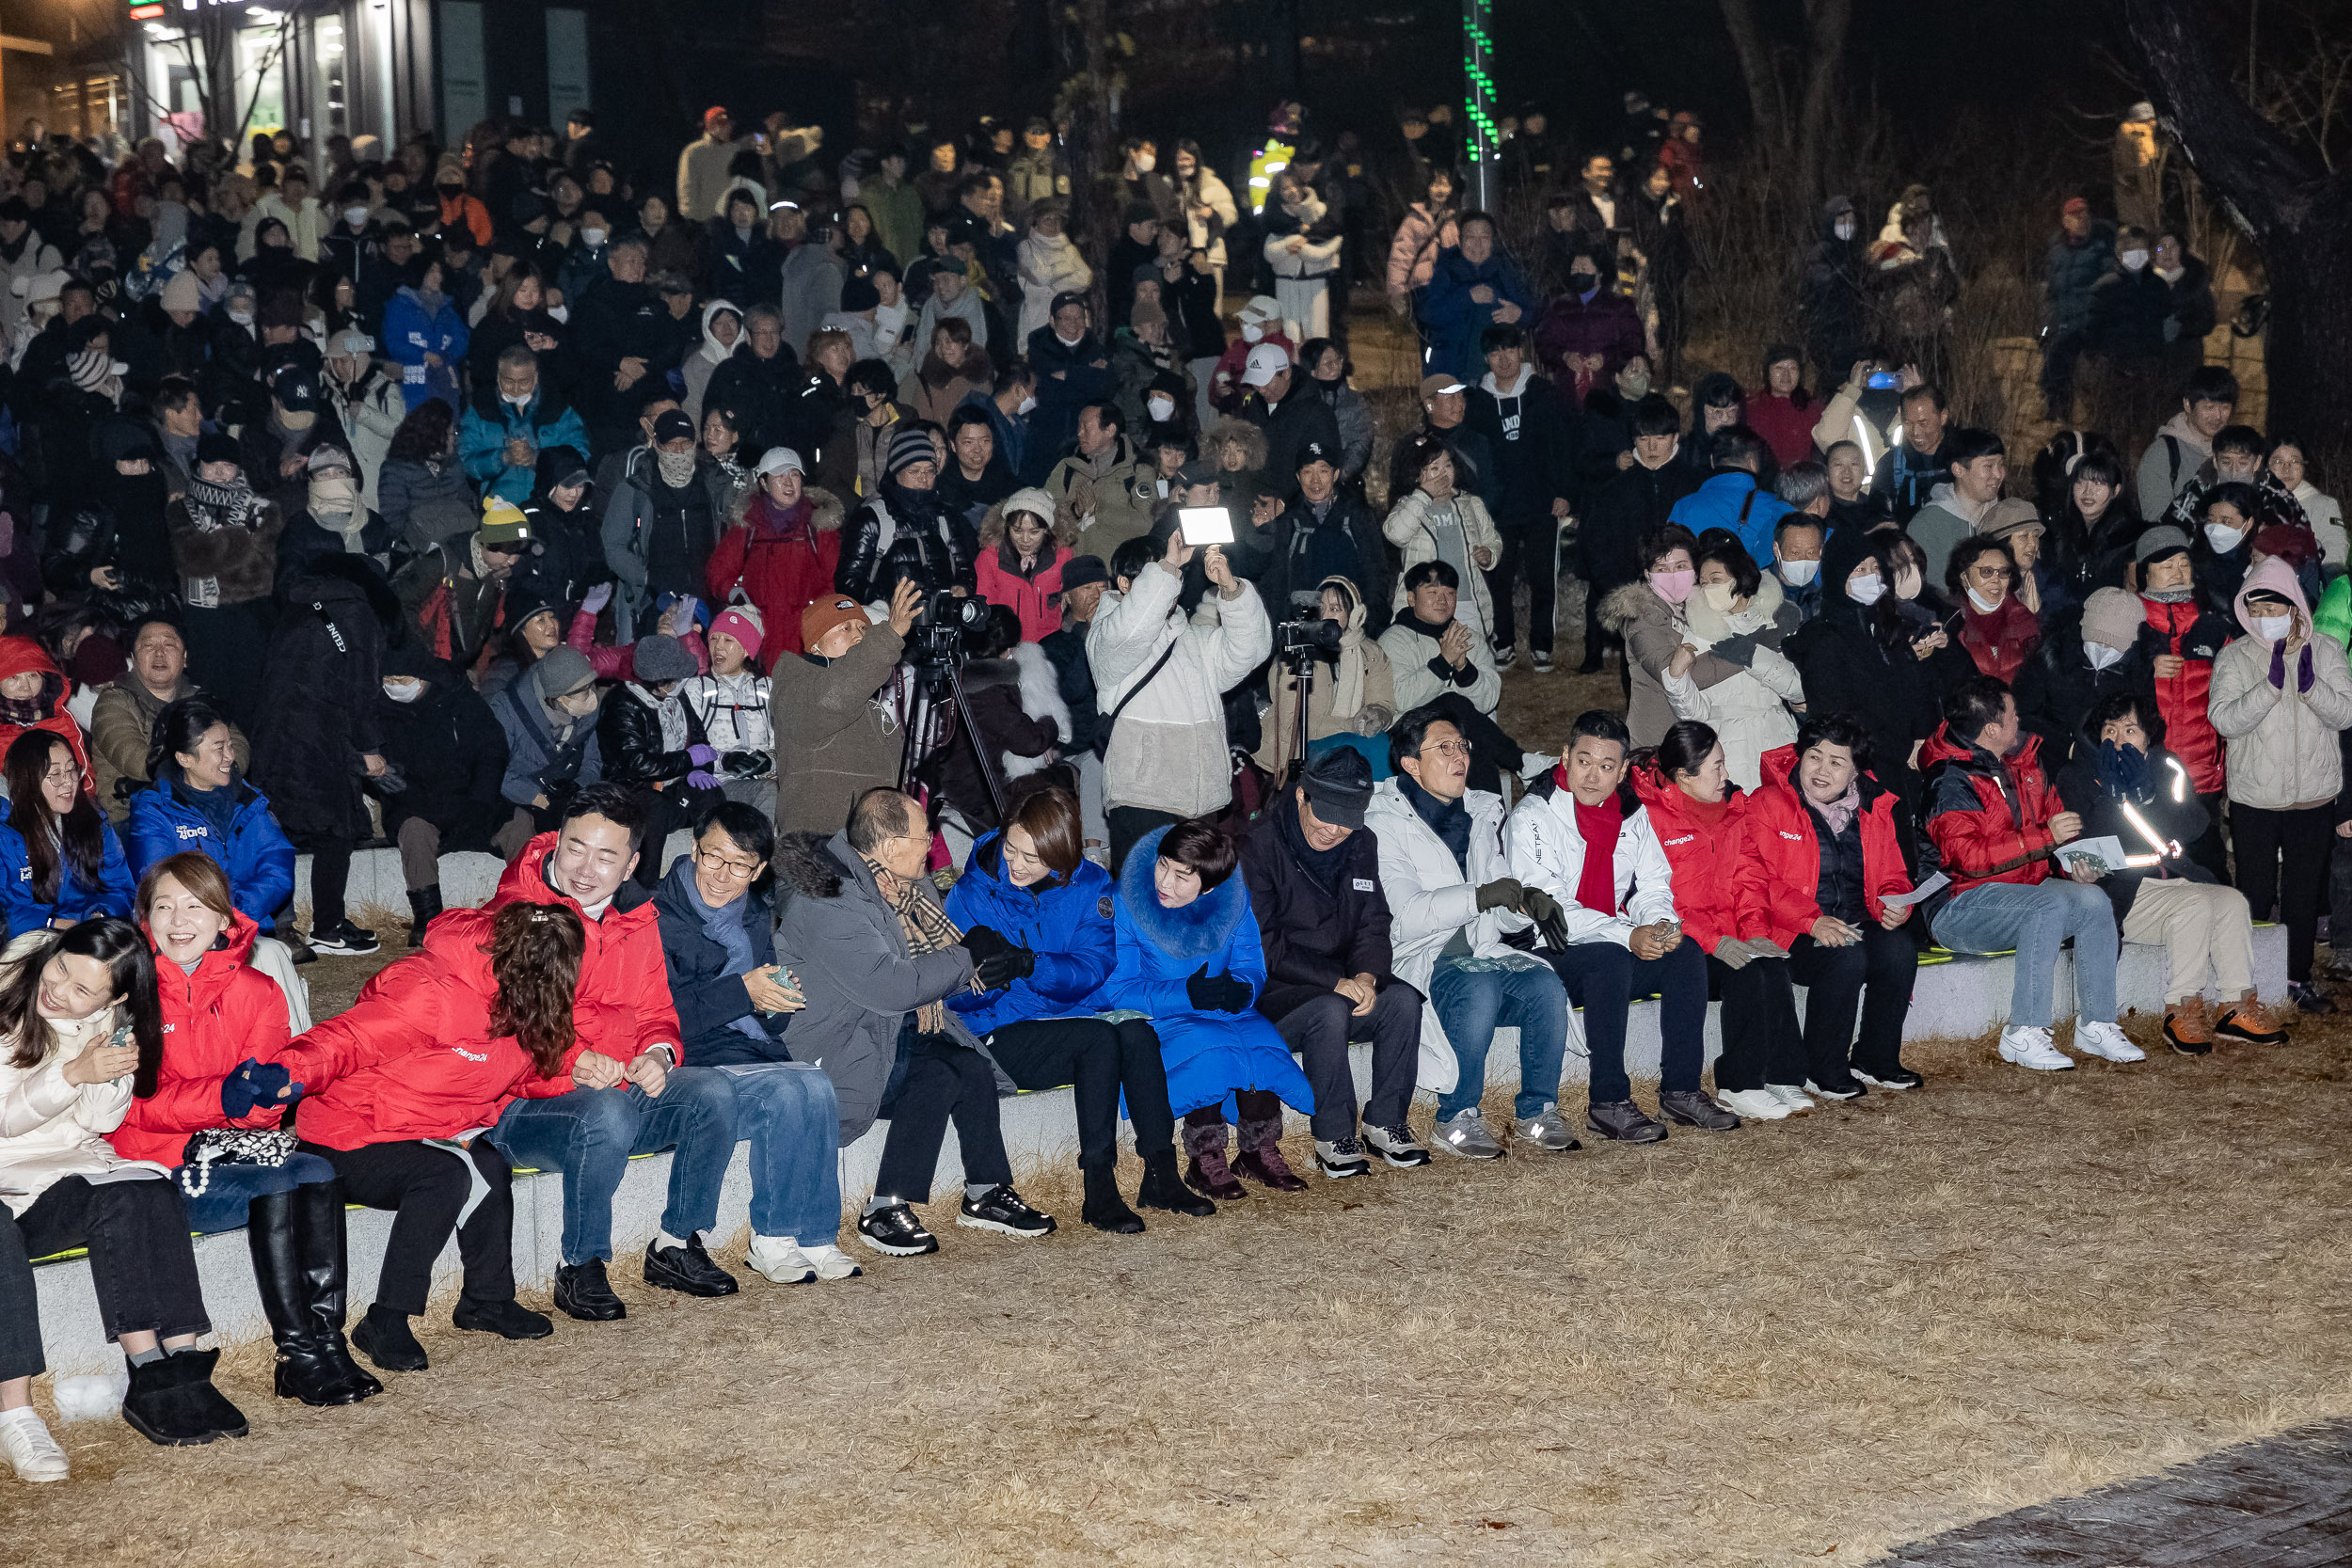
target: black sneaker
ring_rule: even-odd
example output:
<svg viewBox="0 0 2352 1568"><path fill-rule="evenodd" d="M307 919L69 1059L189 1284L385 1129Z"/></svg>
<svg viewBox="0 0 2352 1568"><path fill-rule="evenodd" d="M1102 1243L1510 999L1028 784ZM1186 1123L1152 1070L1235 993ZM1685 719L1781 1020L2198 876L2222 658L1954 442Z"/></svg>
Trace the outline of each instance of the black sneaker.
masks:
<svg viewBox="0 0 2352 1568"><path fill-rule="evenodd" d="M1808 1077L1803 1087L1809 1093L1826 1099L1842 1101L1862 1098L1867 1092L1862 1083L1851 1075L1827 1084L1821 1084Z"/></svg>
<svg viewBox="0 0 2352 1568"><path fill-rule="evenodd" d="M961 1226L994 1231L1020 1239L1036 1239L1056 1230L1055 1219L1028 1206L1009 1184L998 1184L977 1200L967 1197L961 1207L957 1223Z"/></svg>
<svg viewBox="0 0 2352 1568"><path fill-rule="evenodd" d="M1660 1114L1665 1119L1682 1125L1713 1131L1736 1131L1741 1124L1739 1117L1719 1104L1702 1090L1687 1091L1661 1091L1659 1097Z"/></svg>
<svg viewBox="0 0 2352 1568"><path fill-rule="evenodd" d="M314 928L310 935L309 945L317 955L340 957L371 955L380 950L373 931L358 927L347 919L331 927Z"/></svg>
<svg viewBox="0 0 2352 1568"><path fill-rule="evenodd" d="M925 1228L909 1205L902 1202L890 1204L860 1218L857 1228L862 1241L875 1250L890 1256L910 1257L935 1253L940 1249L936 1238Z"/></svg>
<svg viewBox="0 0 2352 1568"><path fill-rule="evenodd" d="M735 1294L739 1288L736 1279L710 1259L698 1236L690 1236L683 1246L661 1247L658 1240L648 1243L644 1256L644 1275L648 1285L697 1297L713 1298Z"/></svg>
<svg viewBox="0 0 2352 1568"><path fill-rule="evenodd" d="M1339 1180L1365 1174L1369 1171L1370 1164L1360 1140L1352 1136L1332 1140L1315 1140L1314 1155L1317 1167L1327 1179Z"/></svg>
<svg viewBox="0 0 2352 1568"><path fill-rule="evenodd" d="M1856 1068L1852 1069L1852 1076L1864 1085L1887 1090L1909 1090L1922 1086L1924 1080L1919 1074L1906 1068L1898 1067L1873 1071Z"/></svg>
<svg viewBox="0 0 2352 1568"><path fill-rule="evenodd" d="M553 1293L555 1307L579 1321L596 1322L617 1321L626 1317L626 1306L611 1289L604 1260L593 1259L580 1265L559 1265Z"/></svg>
<svg viewBox="0 0 2352 1568"><path fill-rule="evenodd" d="M396 1372L424 1370L430 1364L426 1354L408 1324L407 1315L378 1304L373 1306L350 1333L350 1343L380 1370Z"/></svg>
<svg viewBox="0 0 2352 1568"><path fill-rule="evenodd" d="M1668 1135L1666 1128L1644 1114L1631 1100L1612 1102L1592 1102L1588 1108L1587 1125L1590 1131L1609 1140L1638 1144L1664 1141Z"/></svg>
<svg viewBox="0 0 2352 1568"><path fill-rule="evenodd" d="M2298 983L2290 982L2288 989L2290 997L2297 1010L2310 1015L2321 1015L2331 1014L2337 1010L2331 1000L2310 982Z"/></svg>
<svg viewBox="0 0 2352 1568"><path fill-rule="evenodd" d="M509 1339L523 1340L543 1338L552 1335L552 1323L547 1316L522 1307L512 1298L491 1302L480 1302L462 1297L453 1313L453 1325L461 1330L492 1333Z"/></svg>

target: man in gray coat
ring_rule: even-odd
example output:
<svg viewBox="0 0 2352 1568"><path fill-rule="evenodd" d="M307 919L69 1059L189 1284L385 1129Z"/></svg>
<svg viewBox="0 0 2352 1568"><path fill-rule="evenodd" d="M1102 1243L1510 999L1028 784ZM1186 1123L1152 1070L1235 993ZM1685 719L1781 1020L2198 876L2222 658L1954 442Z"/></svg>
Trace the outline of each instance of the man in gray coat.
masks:
<svg viewBox="0 0 2352 1568"><path fill-rule="evenodd" d="M890 1122L873 1194L857 1227L865 1244L890 1256L916 1256L939 1250L910 1205L929 1201L946 1125L956 1124L965 1175L959 1224L1026 1240L1052 1232L1055 1221L1025 1204L1013 1190L996 1100L1015 1087L944 999L972 986L994 990L1029 972L1035 957L985 927L959 933L924 872L930 836L921 804L885 785L860 794L841 832L787 834L778 843L774 866L787 899L776 937L778 961L798 978L808 1006L792 1019L787 1043L795 1060L812 1062L833 1080L841 1113L841 1142L847 1146L884 1115Z"/></svg>

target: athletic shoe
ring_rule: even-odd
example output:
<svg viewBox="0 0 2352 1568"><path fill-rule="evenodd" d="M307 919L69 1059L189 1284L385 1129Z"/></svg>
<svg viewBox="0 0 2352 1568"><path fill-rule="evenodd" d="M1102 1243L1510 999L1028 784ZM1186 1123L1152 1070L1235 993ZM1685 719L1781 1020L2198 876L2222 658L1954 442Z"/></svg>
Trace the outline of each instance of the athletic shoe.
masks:
<svg viewBox="0 0 2352 1568"><path fill-rule="evenodd" d="M408 1325L407 1315L378 1303L372 1306L350 1334L350 1343L379 1369L388 1371L417 1371L428 1369L428 1357Z"/></svg>
<svg viewBox="0 0 2352 1568"><path fill-rule="evenodd" d="M1531 1146L1544 1152L1563 1153L1581 1149L1581 1144L1558 1112L1556 1102L1547 1102L1535 1117L1517 1119L1514 1125L1515 1142Z"/></svg>
<svg viewBox="0 0 2352 1568"><path fill-rule="evenodd" d="M1627 1100L1613 1102L1592 1102L1588 1108L1587 1125L1589 1130L1609 1140L1635 1144L1647 1144L1667 1140L1667 1128L1642 1112L1633 1101Z"/></svg>
<svg viewBox="0 0 2352 1568"><path fill-rule="evenodd" d="M1531 663L1533 672L1541 674L1552 673L1553 667L1553 659L1549 651L1536 650L1531 654Z"/></svg>
<svg viewBox="0 0 2352 1568"><path fill-rule="evenodd" d="M1486 1126L1481 1109L1473 1106L1438 1123L1436 1145L1462 1158L1476 1161L1499 1159L1504 1156L1504 1150Z"/></svg>
<svg viewBox="0 0 2352 1568"><path fill-rule="evenodd" d="M1509 646L1494 646L1494 663L1498 672L1507 671L1516 664L1518 657L1516 644Z"/></svg>
<svg viewBox="0 0 2352 1568"><path fill-rule="evenodd" d="M1824 1084L1808 1077L1803 1087L1808 1094L1834 1101L1842 1101L1862 1098L1867 1092L1859 1080L1850 1074L1844 1078Z"/></svg>
<svg viewBox="0 0 2352 1568"><path fill-rule="evenodd" d="M376 953L380 948L373 932L356 927L347 918L334 927L312 929L309 944L315 953L324 956L363 956Z"/></svg>
<svg viewBox="0 0 2352 1568"><path fill-rule="evenodd" d="M1661 1116L1665 1119L1683 1125L1712 1131L1733 1131L1740 1126L1740 1118L1721 1106L1703 1090L1661 1090L1659 1099Z"/></svg>
<svg viewBox="0 0 2352 1568"><path fill-rule="evenodd" d="M1792 1116L1807 1114L1815 1108L1815 1102L1798 1085L1767 1084L1764 1090L1780 1101Z"/></svg>
<svg viewBox="0 0 2352 1568"><path fill-rule="evenodd" d="M802 1253L814 1267L818 1280L824 1282L834 1282L862 1276L862 1267L837 1246L829 1244L803 1246Z"/></svg>
<svg viewBox="0 0 2352 1568"><path fill-rule="evenodd" d="M2011 1025L2003 1029L1998 1045L1998 1054L2003 1061L2039 1071L2071 1070L2076 1065L2053 1044L2049 1029L2043 1026Z"/></svg>
<svg viewBox="0 0 2352 1568"><path fill-rule="evenodd" d="M1034 1239L1052 1233L1057 1227L1054 1218L1027 1205L1009 1184L997 1184L977 1199L966 1197L961 1207L957 1223L961 1226L993 1231L1024 1240Z"/></svg>
<svg viewBox="0 0 2352 1568"><path fill-rule="evenodd" d="M0 1451L5 1453L20 1481L36 1483L68 1480L71 1466L66 1454L54 1439L40 1416L28 1406L0 1413Z"/></svg>
<svg viewBox="0 0 2352 1568"><path fill-rule="evenodd" d="M1920 1074L1899 1066L1869 1072L1858 1068L1852 1069L1853 1076L1865 1085L1882 1089L1900 1091L1921 1087L1924 1082Z"/></svg>
<svg viewBox="0 0 2352 1568"><path fill-rule="evenodd" d="M553 1333L552 1323L547 1316L522 1307L512 1298L489 1302L478 1302L462 1296L453 1313L453 1325L460 1330L492 1333L512 1340L528 1340L548 1338Z"/></svg>
<svg viewBox="0 0 2352 1568"><path fill-rule="evenodd" d="M763 1236L755 1234L745 1261L751 1269L771 1282L781 1285L797 1285L814 1282L818 1276L813 1262L799 1247L794 1238Z"/></svg>
<svg viewBox="0 0 2352 1568"><path fill-rule="evenodd" d="M1718 1091L1715 1097L1719 1103L1740 1117L1754 1120L1768 1120L1788 1118L1792 1113L1790 1107L1768 1089L1760 1088L1753 1090Z"/></svg>
<svg viewBox="0 0 2352 1568"><path fill-rule="evenodd" d="M2321 1015L2333 1013L2336 1009L2331 1000L2312 984L2289 982L2289 994L2296 1008L2305 1014Z"/></svg>
<svg viewBox="0 0 2352 1568"><path fill-rule="evenodd" d="M2077 1020L2073 1041L2076 1048L2112 1062L2128 1063L2145 1061L2145 1053L2126 1037L2118 1024L2111 1022L2088 1022Z"/></svg>
<svg viewBox="0 0 2352 1568"><path fill-rule="evenodd" d="M1315 1140L1314 1156L1317 1167L1327 1179L1341 1180L1369 1173L1369 1161L1365 1154L1362 1142L1357 1137L1350 1136L1333 1140Z"/></svg>
<svg viewBox="0 0 2352 1568"><path fill-rule="evenodd" d="M862 1216L858 1223L858 1235L869 1247L890 1256L908 1257L936 1253L940 1249L937 1241L925 1227L907 1203L896 1201Z"/></svg>
<svg viewBox="0 0 2352 1568"><path fill-rule="evenodd" d="M1419 1143L1406 1126L1391 1127L1366 1126L1362 1141L1391 1166L1397 1168L1411 1168L1429 1164L1432 1157L1429 1150Z"/></svg>
<svg viewBox="0 0 2352 1568"><path fill-rule="evenodd" d="M2225 1006L2212 1027L2214 1034L2249 1045L2273 1046L2284 1044L2289 1037L2287 1032L2250 991L2245 998Z"/></svg>
<svg viewBox="0 0 2352 1568"><path fill-rule="evenodd" d="M661 1246L658 1238L646 1246L644 1262L644 1278L648 1285L700 1298L719 1298L739 1292L739 1282L709 1258L698 1235L690 1235L682 1246Z"/></svg>
<svg viewBox="0 0 2352 1568"><path fill-rule="evenodd" d="M593 1259L580 1265L559 1265L552 1295L555 1307L577 1320L594 1322L616 1321L626 1317L626 1306L611 1289L604 1260Z"/></svg>

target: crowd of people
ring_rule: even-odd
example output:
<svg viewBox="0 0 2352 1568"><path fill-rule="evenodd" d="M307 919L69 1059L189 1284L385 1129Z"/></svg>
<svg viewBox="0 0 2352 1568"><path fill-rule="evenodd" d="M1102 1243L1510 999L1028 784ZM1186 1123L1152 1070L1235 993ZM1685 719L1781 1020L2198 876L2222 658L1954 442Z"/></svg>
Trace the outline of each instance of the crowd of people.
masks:
<svg viewBox="0 0 2352 1568"><path fill-rule="evenodd" d="M1953 419L1926 332L1815 278L1753 389L1719 371L1674 403L1676 231L1706 188L1697 121L1629 100L1626 136L1572 165L1532 114L1509 126L1509 178L1546 193L1547 253L1523 264L1460 190L1442 120L1404 123L1419 198L1396 217L1386 292L1422 342L1422 421L1381 451L1348 364L1348 299L1376 271L1352 140L1324 149L1287 103L1240 204L1193 144L1123 143L1115 171L1072 171L1050 122L834 154L778 114L747 136L713 107L668 182L615 159L583 109L564 133L499 121L453 150L342 144L314 171L285 137L100 161L69 142L0 164L9 383L0 440L9 635L0 638L0 1446L27 1481L69 1471L30 1399L43 1361L30 1260L86 1247L105 1328L129 1363L123 1418L158 1444L243 1435L246 1418L216 1388L190 1232L246 1228L285 1398L347 1405L429 1362L414 1328L453 1234L464 1267L456 1328L531 1339L555 1325L515 1299L511 1173L553 1173L566 1195L553 1305L576 1321L615 1320L612 1201L631 1155L674 1151L646 1284L702 1298L740 1288L711 1256L723 1175L749 1143L753 1274L783 1286L847 1278L839 1150L887 1123L856 1243L893 1259L938 1251L923 1218L952 1123L964 1174L957 1224L1022 1240L1057 1228L1013 1184L1001 1098L1072 1086L1088 1226L1115 1234L1309 1182L1282 1151L1286 1113L1306 1117L1322 1179L1735 1129L1921 1083L1900 1049L1921 950L2017 954L2003 1061L2058 1071L2056 965L2073 943L2073 1049L2118 1064L2143 1058L2115 1018L2120 942L2167 947L2164 1041L2184 1055L2286 1038L2252 981L2252 923L2281 913L2295 1005L2329 1010L2312 970L2352 714L2343 525L2294 441L2237 423L2227 372L2184 365L2182 410L2138 451L2065 430L2012 498L2002 439ZM1531 745L1498 720L1504 670L1551 671L1565 568L1584 585L1583 669L1617 668L1626 697ZM301 964L378 950L344 901L352 854L396 846L411 905L407 947L343 1013L313 1021ZM351 1323L344 1205L393 1214L371 1305ZM1632 1005L1654 994L1661 1055L1654 1109L1636 1101L1626 1055ZM441 857L474 849L506 863L485 908L443 908ZM1487 1055L1508 1027L1521 1056L1510 1116L1486 1121ZM1889 223L1910 254L1947 247L1934 214L1907 192ZM1122 1118L1143 1166L1132 1204L1116 1180ZM1571 1050L1588 1058L1582 1114L1560 1102ZM1706 1020L1719 998L1723 1053L1707 1085ZM1426 1141L1407 1119L1417 1089L1438 1098Z"/></svg>

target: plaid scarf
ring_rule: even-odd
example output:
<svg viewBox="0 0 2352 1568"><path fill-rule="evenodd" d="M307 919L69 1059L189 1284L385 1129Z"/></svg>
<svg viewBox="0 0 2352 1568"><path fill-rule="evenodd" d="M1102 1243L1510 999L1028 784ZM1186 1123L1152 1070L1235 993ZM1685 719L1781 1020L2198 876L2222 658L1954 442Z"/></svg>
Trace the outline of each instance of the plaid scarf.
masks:
<svg viewBox="0 0 2352 1568"><path fill-rule="evenodd" d="M887 899L898 916L912 957L940 952L960 942L962 933L939 904L924 896L922 881L899 879L869 857L860 854L881 888L884 878L898 890L896 897ZM946 1021L944 1000L922 1006L917 1012L918 1029L927 1034L944 1033Z"/></svg>

